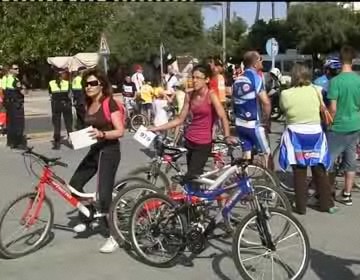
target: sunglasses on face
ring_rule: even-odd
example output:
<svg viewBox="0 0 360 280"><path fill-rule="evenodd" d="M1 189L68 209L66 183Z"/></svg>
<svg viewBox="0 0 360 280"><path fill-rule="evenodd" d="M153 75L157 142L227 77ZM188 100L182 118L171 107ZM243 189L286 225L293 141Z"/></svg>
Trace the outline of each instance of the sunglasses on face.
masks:
<svg viewBox="0 0 360 280"><path fill-rule="evenodd" d="M12 68L12 70L19 70L19 68Z"/></svg>
<svg viewBox="0 0 360 280"><path fill-rule="evenodd" d="M100 84L100 82L96 80L97 81L89 81L85 83L85 88L89 87L87 86L93 87L101 85Z"/></svg>

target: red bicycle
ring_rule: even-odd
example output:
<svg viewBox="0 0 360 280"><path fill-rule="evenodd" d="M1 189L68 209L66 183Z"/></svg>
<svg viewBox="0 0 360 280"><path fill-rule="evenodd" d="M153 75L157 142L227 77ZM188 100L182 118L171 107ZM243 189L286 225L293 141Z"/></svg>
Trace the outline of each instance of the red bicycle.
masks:
<svg viewBox="0 0 360 280"><path fill-rule="evenodd" d="M20 195L6 206L0 214L0 253L3 257L11 259L21 257L37 250L46 244L54 221L54 210L52 202L46 195L46 188L49 186L66 201L73 207L78 209L85 219L91 221L102 216L96 209L96 193L83 193L79 192L69 185L63 179L56 175L52 167L57 166L67 167L68 165L60 161L60 158L49 158L43 155L33 152L33 148L29 148L21 154L25 157L29 157L35 159L41 166L41 173L38 184L35 187L34 191ZM12 231L11 226L18 228ZM86 201L86 207L82 202Z"/></svg>

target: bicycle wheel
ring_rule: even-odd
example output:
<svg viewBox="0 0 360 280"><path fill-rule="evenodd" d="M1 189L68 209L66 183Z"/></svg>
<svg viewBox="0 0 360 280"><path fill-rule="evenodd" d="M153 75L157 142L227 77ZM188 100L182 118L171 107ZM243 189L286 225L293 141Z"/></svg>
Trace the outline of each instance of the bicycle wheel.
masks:
<svg viewBox="0 0 360 280"><path fill-rule="evenodd" d="M131 128L135 131L137 131L141 125L145 126L146 128L149 124L149 121L147 117L145 115L141 114L137 114L133 116L132 117L130 121Z"/></svg>
<svg viewBox="0 0 360 280"><path fill-rule="evenodd" d="M141 197L150 193L155 193L160 191L160 189L148 183L138 185L129 185L118 192L115 198L114 198L110 207L109 216L109 227L112 235L117 241L120 244L126 243L131 244L129 237L129 222L130 214L135 204Z"/></svg>
<svg viewBox="0 0 360 280"><path fill-rule="evenodd" d="M139 167L129 172L129 175L134 176L138 176L147 180L152 184L160 188L161 189L166 190L170 187L171 183L166 174L160 170L158 170L158 168L155 163L153 163L148 166Z"/></svg>
<svg viewBox="0 0 360 280"><path fill-rule="evenodd" d="M21 195L11 202L3 210L0 215L0 253L3 257L11 259L21 257L37 250L44 244L53 224L54 214L53 206L50 200L46 196L43 201L39 201L38 193L34 192ZM43 216L45 208L48 208L48 215ZM16 227L21 227L16 230L11 229L11 226ZM40 227L35 227L38 222L40 223ZM20 202L24 204L20 207Z"/></svg>
<svg viewBox="0 0 360 280"><path fill-rule="evenodd" d="M265 222L263 216L254 211L246 216L240 223L237 228L234 238L232 251L235 265L241 276L245 280L264 279L283 280L297 280L302 278L308 268L309 262L309 254L310 246L308 237L306 231L297 219L286 211L281 209L268 208L269 215L267 215ZM282 232L278 234L276 229L282 228L281 224L275 224L281 219L285 220L285 223L290 225L286 236L282 236ZM258 244L254 246L243 246L242 240L246 235L246 239L252 238ZM292 240L300 241L300 245L289 245ZM254 231L254 223L257 227ZM261 258L264 258L264 262L261 262ZM279 268L274 268L276 264ZM289 253L288 255L284 256L285 253Z"/></svg>
<svg viewBox="0 0 360 280"><path fill-rule="evenodd" d="M291 169L286 170L286 171L279 169L278 169L275 174L277 177L279 182L279 186L286 192L290 193L294 193L294 189L295 188L291 187L293 183L293 175ZM281 145L278 145L273 152L273 157L274 161L279 160L280 146Z"/></svg>
<svg viewBox="0 0 360 280"><path fill-rule="evenodd" d="M186 228L186 219L182 214L176 213L176 203L163 194L157 193L144 196L134 205L130 220L130 237L133 248L143 263L156 267L169 267L173 266L184 251L186 246L185 240Z"/></svg>
<svg viewBox="0 0 360 280"><path fill-rule="evenodd" d="M139 184L149 184L149 182L147 179L136 176L127 176L129 177L124 177L124 178L116 182L113 189L113 196L114 198L117 194L119 192L125 188L130 185ZM154 187L156 186L154 185L153 185Z"/></svg>

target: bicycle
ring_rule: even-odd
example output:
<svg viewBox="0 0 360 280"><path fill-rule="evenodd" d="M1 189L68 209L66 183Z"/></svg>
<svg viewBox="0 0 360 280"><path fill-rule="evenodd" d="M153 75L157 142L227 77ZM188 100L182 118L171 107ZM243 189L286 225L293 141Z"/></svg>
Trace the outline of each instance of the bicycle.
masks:
<svg viewBox="0 0 360 280"><path fill-rule="evenodd" d="M268 208L261 203L256 196L247 172L248 161L242 159L232 160L232 167L211 184L207 191L193 191L190 183L185 185L185 194L176 201L162 194L150 194L139 199L132 210L130 228L130 236L132 245L141 261L149 265L160 267L167 267L175 265L177 261L187 248L191 253L196 255L200 253L206 248L206 244L209 239L219 237L213 234L215 230L223 219L225 226L233 220L237 226L234 249L236 256L235 262L242 277L246 279L254 279L248 277L247 267L239 260L238 248L241 245L250 248L262 246L271 251L269 255L276 249L276 245L292 237L293 234L286 236L291 225L297 225L298 234L302 237L304 253L299 270L294 275L301 275L298 279L305 273L309 262L309 240L304 229L293 215L286 211L272 208ZM236 174L237 179L234 185L235 193L226 199L223 207L215 215L209 216L211 203L223 199L223 195L228 192L228 187L223 188L219 187L224 180L232 174ZM231 211L239 201L250 201L252 212L239 222L235 217L231 217ZM287 219L279 234L274 238L269 227L269 221L272 215L278 214ZM243 237L243 227L249 225L249 219L256 215L256 220L251 225L252 232L257 231L259 237L251 243ZM161 254L164 260L156 261L155 257ZM151 256L146 255L153 250L155 253ZM141 241L141 233L145 235ZM147 217L150 221L146 222Z"/></svg>
<svg viewBox="0 0 360 280"><path fill-rule="evenodd" d="M58 165L65 168L69 165L60 161L61 157L49 158L33 151L33 148L28 148L22 154L23 158L29 157L34 158L40 165L42 169L38 184L35 187L34 191L23 194L19 196L12 201L4 208L0 214L0 255L6 258L11 259L21 257L36 251L44 245L53 225L54 219L54 210L52 202L46 194L46 187L48 186L73 207L79 210L83 219L88 222L101 218L105 215L99 212L96 209L97 193L82 193L78 191L65 182L62 178L55 174L53 167ZM4 231L8 231L5 225L7 218L15 212L13 208L19 205L23 200L26 206L19 215L14 217L15 225L20 225L23 229L19 230L26 234L12 241L4 240ZM19 241L24 241L24 245L30 246L22 250L17 250L13 251L10 247ZM30 228L38 222L43 222L45 225L33 233L29 233ZM39 216L44 213L44 206L45 204L49 212L47 218L43 219ZM89 203L89 205L84 206L83 201ZM18 231L10 236L11 237Z"/></svg>
<svg viewBox="0 0 360 280"><path fill-rule="evenodd" d="M135 100L133 99L135 98L124 97L124 101L126 109L127 114L126 119L126 126L128 129L130 133L132 131L130 130L137 131L138 129L141 125L145 126L145 127L149 125L149 121L147 117L136 109L137 105Z"/></svg>

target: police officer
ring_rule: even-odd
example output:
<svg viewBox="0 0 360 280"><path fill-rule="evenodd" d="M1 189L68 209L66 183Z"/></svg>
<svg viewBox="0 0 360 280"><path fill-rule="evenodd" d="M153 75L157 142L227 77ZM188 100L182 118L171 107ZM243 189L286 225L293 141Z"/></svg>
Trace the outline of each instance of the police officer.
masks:
<svg viewBox="0 0 360 280"><path fill-rule="evenodd" d="M86 110L85 107L85 98L82 85L82 74L86 67L79 67L77 72L75 73L75 77L73 78L71 87L72 87L73 102L76 110L77 121L76 124L76 129L81 129L85 127L84 120Z"/></svg>
<svg viewBox="0 0 360 280"><path fill-rule="evenodd" d="M26 145L25 146L24 127L25 123L24 104L24 92L25 88L21 83L17 76L19 75L19 68L17 64L12 64L6 77L7 78L2 81L6 81L5 94L5 104L7 112L7 116L8 120L7 125L7 143L11 148L20 149L24 149Z"/></svg>
<svg viewBox="0 0 360 280"><path fill-rule="evenodd" d="M67 74L65 70L59 70L56 79L49 81L49 92L51 99L52 116L52 120L54 128L53 149L58 150L60 149L61 131L61 115L63 115L65 126L69 137L69 133L72 132L72 105L70 95L70 91L69 82L67 79Z"/></svg>

